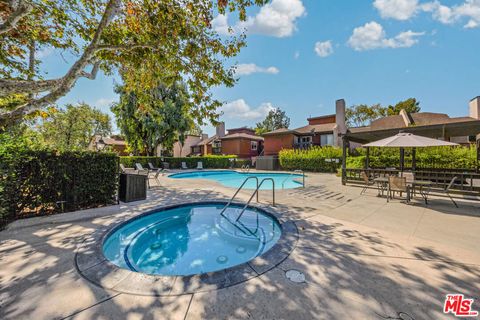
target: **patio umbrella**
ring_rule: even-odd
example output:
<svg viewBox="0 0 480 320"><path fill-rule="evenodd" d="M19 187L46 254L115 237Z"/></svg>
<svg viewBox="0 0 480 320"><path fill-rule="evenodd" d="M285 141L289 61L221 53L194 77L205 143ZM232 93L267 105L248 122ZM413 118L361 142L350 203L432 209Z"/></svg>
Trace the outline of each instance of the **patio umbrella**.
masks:
<svg viewBox="0 0 480 320"><path fill-rule="evenodd" d="M409 147L415 148L416 147L425 147L448 146L457 146L458 144L426 137L416 135L409 133L405 133L401 132L399 134L363 145L363 147L398 147L402 148Z"/></svg>
<svg viewBox="0 0 480 320"><path fill-rule="evenodd" d="M446 141L416 135L409 133L401 132L396 135L383 139L376 141L364 145L362 146L367 148L367 168L368 166L368 160L369 156L368 147L393 147L400 148L400 163L401 169L403 172L404 164L404 148L413 148L413 153L412 166L415 170L415 148L420 147L427 147L450 146L458 146L458 144Z"/></svg>

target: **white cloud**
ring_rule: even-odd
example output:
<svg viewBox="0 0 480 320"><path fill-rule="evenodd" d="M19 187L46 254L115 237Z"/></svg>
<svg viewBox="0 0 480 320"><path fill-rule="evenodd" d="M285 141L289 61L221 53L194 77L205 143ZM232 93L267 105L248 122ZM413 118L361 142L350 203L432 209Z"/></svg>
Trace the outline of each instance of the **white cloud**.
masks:
<svg viewBox="0 0 480 320"><path fill-rule="evenodd" d="M275 109L271 103L262 103L258 108L252 108L246 103L244 99L239 99L234 101L227 103L221 107L221 111L226 118L234 119L249 120L261 120L267 115L269 111Z"/></svg>
<svg viewBox="0 0 480 320"><path fill-rule="evenodd" d="M461 4L449 6L442 4L439 0L421 3L417 0L374 0L374 6L379 12L382 18L391 18L399 20L407 20L414 16L418 12L427 12L431 14L434 19L444 24L452 24L459 21L466 20L464 27L467 28L476 28L480 26L480 0L466 0Z"/></svg>
<svg viewBox="0 0 480 320"><path fill-rule="evenodd" d="M54 52L54 48L49 46L47 47L45 47L40 50L36 52L36 58L41 60L53 54Z"/></svg>
<svg viewBox="0 0 480 320"><path fill-rule="evenodd" d="M117 100L113 98L99 98L95 103L95 107L105 107L109 106Z"/></svg>
<svg viewBox="0 0 480 320"><path fill-rule="evenodd" d="M413 16L417 12L418 8L418 0L375 0L373 5L379 12L382 18L391 18L399 20L407 20Z"/></svg>
<svg viewBox="0 0 480 320"><path fill-rule="evenodd" d="M417 43L418 43L418 36L424 35L424 32L418 32L408 31L399 33L398 35L392 38L387 38L386 33L382 26L378 23L373 21L368 23L363 26L355 28L352 35L348 41L349 46L355 50L360 51L383 48L401 48L410 47Z"/></svg>
<svg viewBox="0 0 480 320"><path fill-rule="evenodd" d="M231 35L229 34L234 31L230 29L230 28L228 24L228 16L223 14L218 14L212 21L212 28L217 32L222 35Z"/></svg>
<svg viewBox="0 0 480 320"><path fill-rule="evenodd" d="M333 54L334 50L333 49L332 43L329 39L329 41L321 42L316 42L315 45L314 50L318 56L322 57L326 57L332 54Z"/></svg>
<svg viewBox="0 0 480 320"><path fill-rule="evenodd" d="M255 73L279 74L279 69L275 67L271 66L272 67L261 67L256 65L256 64L251 63L249 64L240 64L236 66L236 69L235 74L238 75L249 75Z"/></svg>
<svg viewBox="0 0 480 320"><path fill-rule="evenodd" d="M262 7L256 15L247 17L246 21L241 21L231 27L234 33L237 33L245 31L252 34L260 34L278 37L287 37L292 35L297 28L296 25L296 20L306 14L306 11L301 0L273 0L271 2ZM212 22L212 28L219 33L225 35L230 34L228 20L228 16L224 15L218 15Z"/></svg>

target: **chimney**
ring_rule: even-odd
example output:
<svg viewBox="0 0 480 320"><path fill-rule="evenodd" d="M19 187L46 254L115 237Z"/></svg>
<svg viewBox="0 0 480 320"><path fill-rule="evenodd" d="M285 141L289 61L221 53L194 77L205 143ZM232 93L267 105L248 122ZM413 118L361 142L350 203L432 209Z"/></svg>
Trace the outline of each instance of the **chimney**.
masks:
<svg viewBox="0 0 480 320"><path fill-rule="evenodd" d="M216 127L216 135L221 138L225 136L225 123L223 122L219 122L217 126Z"/></svg>
<svg viewBox="0 0 480 320"><path fill-rule="evenodd" d="M469 116L476 119L480 120L480 96L478 96L474 98L469 102Z"/></svg>
<svg viewBox="0 0 480 320"><path fill-rule="evenodd" d="M340 134L345 134L347 130L346 125L345 112L346 106L344 98L336 101L336 115L335 119L337 126L339 135Z"/></svg>
<svg viewBox="0 0 480 320"><path fill-rule="evenodd" d="M208 134L206 134L202 133L201 136L201 140L204 140L208 139Z"/></svg>

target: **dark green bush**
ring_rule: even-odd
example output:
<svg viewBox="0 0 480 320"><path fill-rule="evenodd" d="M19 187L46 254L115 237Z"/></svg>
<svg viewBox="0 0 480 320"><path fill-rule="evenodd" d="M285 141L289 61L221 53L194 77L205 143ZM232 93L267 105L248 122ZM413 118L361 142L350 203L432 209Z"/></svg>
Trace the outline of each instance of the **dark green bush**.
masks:
<svg viewBox="0 0 480 320"><path fill-rule="evenodd" d="M62 208L58 201L65 201L63 210L68 211L97 207L114 203L117 189L118 157L112 153L78 152L67 152L59 153L51 151L37 151L19 148L10 150L0 150L0 200L1 208L0 215L4 223L15 219L32 215L39 215L60 212Z"/></svg>
<svg viewBox="0 0 480 320"><path fill-rule="evenodd" d="M309 149L302 150L296 149L285 149L280 151L279 156L280 166L285 170L299 170L315 172L336 172L339 167L341 167L341 162L327 162L326 159L341 159L342 155L342 150L337 147L325 146L327 147L313 147Z"/></svg>
<svg viewBox="0 0 480 320"><path fill-rule="evenodd" d="M128 156L120 157L120 162L126 167L130 168L134 168L135 163L140 163L144 168L148 168L148 162L150 162L156 167L162 167L162 162L169 163L170 168L175 169L181 168L181 163L185 162L188 168L196 168L199 161L203 162L203 168L222 169L230 168L235 165L235 161L240 161L233 155L220 156L212 155L201 157L148 157L142 156L138 157L132 156L133 157Z"/></svg>

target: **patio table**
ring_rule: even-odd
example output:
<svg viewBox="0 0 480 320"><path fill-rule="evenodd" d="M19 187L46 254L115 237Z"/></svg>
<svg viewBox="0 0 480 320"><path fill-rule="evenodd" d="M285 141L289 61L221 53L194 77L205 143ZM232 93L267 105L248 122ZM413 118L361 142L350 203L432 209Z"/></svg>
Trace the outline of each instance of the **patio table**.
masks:
<svg viewBox="0 0 480 320"><path fill-rule="evenodd" d="M388 187L388 181L389 183L388 177L378 177L373 180L377 185L378 191L378 196L383 196L385 191L387 191Z"/></svg>
<svg viewBox="0 0 480 320"><path fill-rule="evenodd" d="M406 183L410 184L415 195L415 188L418 187L418 190L421 196L424 200L426 205L427 203L428 205L428 196L430 192L433 183L432 181L420 180L415 180Z"/></svg>

